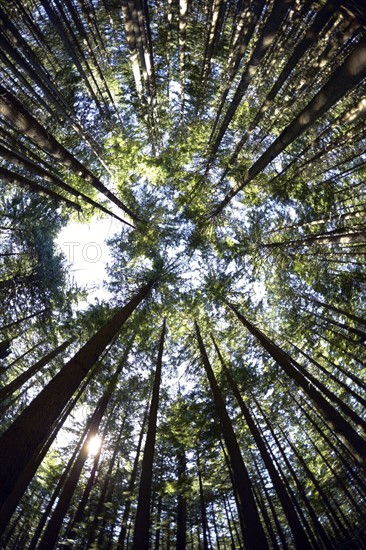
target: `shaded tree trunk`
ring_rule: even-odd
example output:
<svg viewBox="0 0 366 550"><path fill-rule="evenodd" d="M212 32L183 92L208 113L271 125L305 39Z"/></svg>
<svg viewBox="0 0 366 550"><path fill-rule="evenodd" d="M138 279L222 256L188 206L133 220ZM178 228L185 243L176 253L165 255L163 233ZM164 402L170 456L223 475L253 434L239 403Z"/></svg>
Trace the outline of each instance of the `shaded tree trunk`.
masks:
<svg viewBox="0 0 366 550"><path fill-rule="evenodd" d="M166 321L164 319L162 332L160 342L152 396L149 417L148 428L143 457L142 464L140 483L134 532L132 546L133 550L149 550L150 515L151 488L152 484L153 464L157 424L157 417L159 401L159 393L162 365L162 360L166 327Z"/></svg>
<svg viewBox="0 0 366 550"><path fill-rule="evenodd" d="M108 321L97 332L77 353L50 382L14 422L2 436L0 440L0 444L4 450L0 463L0 507L8 499L19 475L33 459L39 447L45 444L52 426L82 381L88 374L103 351L118 333L125 322L139 304L148 294L154 283L152 280L146 285L122 308Z"/></svg>
<svg viewBox="0 0 366 550"><path fill-rule="evenodd" d="M237 193L241 190L259 174L273 160L291 143L302 134L350 90L362 81L366 76L366 62L364 53L366 45L366 37L363 37L343 63L336 69L323 87L306 106L281 133L272 144L254 163L248 171L247 175L232 188L227 194L223 200L212 213L212 217L218 215Z"/></svg>
<svg viewBox="0 0 366 550"><path fill-rule="evenodd" d="M268 352L283 369L302 389L314 402L327 420L329 425L339 436L352 453L357 463L365 469L366 465L366 442L340 414L303 375L298 369L293 366L293 360L280 348L275 344L258 329L242 316L238 310L232 305L228 304L241 322L259 341Z"/></svg>
<svg viewBox="0 0 366 550"><path fill-rule="evenodd" d="M305 549L309 548L309 542L306 534L294 509L290 498L275 467L257 428L251 416L250 412L241 395L239 389L232 376L225 362L213 336L211 335L213 342L224 372L229 382L229 384L236 398L253 437L259 450L263 461L269 474L275 490L281 503L296 544L296 548L301 548ZM326 537L324 543L328 545L330 541Z"/></svg>
<svg viewBox="0 0 366 550"><path fill-rule="evenodd" d="M177 502L177 523L176 546L176 550L185 550L186 546L186 534L187 512L187 506L186 499L184 493L184 483L186 472L186 459L185 452L184 448L180 448L177 455L178 467L177 473L178 481L180 485L180 489L178 493Z"/></svg>
<svg viewBox="0 0 366 550"><path fill-rule="evenodd" d="M129 481L128 486L126 498L125 505L122 517L121 527L118 540L117 548L123 550L127 533L127 528L130 517L131 504L132 500L132 496L135 486L138 469L139 462L143 438L145 431L145 426L147 421L148 415L148 409L146 409L143 420L141 428L137 447L134 462Z"/></svg>
<svg viewBox="0 0 366 550"><path fill-rule="evenodd" d="M196 333L202 360L209 382L218 415L222 426L222 430L229 456L235 484L234 489L237 493L240 505L238 510L245 543L248 549L253 549L259 546L264 549L268 547L266 537L260 519L253 495L251 481L242 457L240 449L222 396L209 361L197 322L195 322Z"/></svg>
<svg viewBox="0 0 366 550"><path fill-rule="evenodd" d="M7 385L0 389L0 401L12 394L17 390L34 375L66 349L71 344L71 340L67 340L59 346L50 352L45 356L35 363L29 368L18 376Z"/></svg>
<svg viewBox="0 0 366 550"><path fill-rule="evenodd" d="M83 177L86 181L97 189L113 202L126 213L135 221L139 221L138 217L113 194L104 185L101 181L97 178L79 161L56 140L23 106L19 101L2 86L0 84L0 113L11 121L17 129L24 133L36 143L40 148L45 150L62 164L71 169Z"/></svg>

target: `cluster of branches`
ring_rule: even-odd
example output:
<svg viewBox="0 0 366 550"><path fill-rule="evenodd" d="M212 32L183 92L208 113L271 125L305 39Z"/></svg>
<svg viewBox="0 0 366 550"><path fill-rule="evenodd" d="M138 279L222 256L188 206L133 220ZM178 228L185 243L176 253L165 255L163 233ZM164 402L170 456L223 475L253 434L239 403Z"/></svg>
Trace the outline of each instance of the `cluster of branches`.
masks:
<svg viewBox="0 0 366 550"><path fill-rule="evenodd" d="M364 193L365 109L362 86L366 75L364 19L351 1L299 2L289 0L177 2L60 0L17 1L0 8L0 50L2 83L0 87L1 267L0 296L4 305L0 330L0 407L4 418L0 440L0 532L4 548L96 547L146 549L175 548L361 548L365 529L366 482L365 355L364 263L366 242ZM53 241L74 210L87 221L95 209L130 227L113 239L113 265L109 268L114 299L80 312L74 307L79 292L68 283L65 267ZM100 447L91 457L90 444L99 433ZM258 282L264 287L262 302L258 297Z"/></svg>

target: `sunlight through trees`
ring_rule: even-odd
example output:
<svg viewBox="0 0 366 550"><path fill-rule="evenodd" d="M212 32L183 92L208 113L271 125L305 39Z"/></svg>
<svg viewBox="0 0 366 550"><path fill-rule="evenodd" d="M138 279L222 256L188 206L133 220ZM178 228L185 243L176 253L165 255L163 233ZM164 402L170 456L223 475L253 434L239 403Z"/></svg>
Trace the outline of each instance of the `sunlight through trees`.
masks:
<svg viewBox="0 0 366 550"><path fill-rule="evenodd" d="M350 0L0 0L0 411L0 544L3 549L166 550L364 549L366 526L366 269L366 99L366 9L362 3ZM79 277L64 252L95 246L83 259L90 279ZM89 230L96 242L84 242Z"/></svg>

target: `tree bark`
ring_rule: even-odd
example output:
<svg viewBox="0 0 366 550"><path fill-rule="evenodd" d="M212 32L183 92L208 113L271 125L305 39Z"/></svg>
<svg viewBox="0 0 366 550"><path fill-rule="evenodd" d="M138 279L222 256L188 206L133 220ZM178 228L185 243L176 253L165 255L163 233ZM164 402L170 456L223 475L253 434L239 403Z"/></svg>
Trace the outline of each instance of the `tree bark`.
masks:
<svg viewBox="0 0 366 550"><path fill-rule="evenodd" d="M176 550L186 550L186 533L187 511L187 506L186 499L184 493L184 481L186 473L186 459L185 452L184 448L180 448L177 454L178 468L177 475L178 479L178 483L180 483L180 489L178 493L177 502L177 523L176 546Z"/></svg>
<svg viewBox="0 0 366 550"><path fill-rule="evenodd" d="M2 86L0 84L0 113L13 123L15 127L34 141L40 149L45 149L49 154L67 168L71 169L102 193L126 213L135 221L140 221L138 217L111 192L107 189L101 181L97 178L79 161L54 138L23 106L19 101Z"/></svg>
<svg viewBox="0 0 366 550"><path fill-rule="evenodd" d="M0 389L0 401L6 398L13 393L18 389L35 374L61 353L71 344L71 340L67 340L59 346L50 352L45 356L35 363L29 368L18 376L8 384Z"/></svg>
<svg viewBox="0 0 366 550"><path fill-rule="evenodd" d="M291 357L275 344L258 329L242 316L238 310L231 304L227 304L236 315L240 321L259 341L268 352L283 369L302 389L312 400L327 420L328 425L333 429L351 452L356 462L364 469L366 469L366 442L355 430L341 415L303 375L300 371L293 366Z"/></svg>
<svg viewBox="0 0 366 550"><path fill-rule="evenodd" d="M14 326L18 326L23 322L27 320L37 316L47 311L46 309L42 309L26 316L9 323L0 327L0 331L7 330L8 330L14 327Z"/></svg>
<svg viewBox="0 0 366 550"><path fill-rule="evenodd" d="M149 417L148 428L143 457L142 464L140 483L134 532L132 546L133 550L149 550L150 515L150 508L153 467L157 422L157 417L159 401L159 393L161 377L163 349L166 330L166 321L164 319L160 342L152 396Z"/></svg>
<svg viewBox="0 0 366 550"><path fill-rule="evenodd" d="M148 415L148 410L146 409L143 420L141 428L133 466L128 484L127 495L121 523L121 527L118 540L117 549L124 549L125 545L125 541L127 533L127 527L130 516L131 504L131 499L135 486L141 450L142 442L145 430L145 425L147 421Z"/></svg>
<svg viewBox="0 0 366 550"><path fill-rule="evenodd" d="M239 502L239 508L238 510L245 544L248 549L263 548L268 548L268 544L266 538L253 495L251 481L246 467L244 463L232 424L226 409L225 403L215 377L203 342L198 324L195 322L196 333L202 361L207 375L217 411L221 421L223 435L230 459L231 466L235 485L234 489L237 493Z"/></svg>
<svg viewBox="0 0 366 550"><path fill-rule="evenodd" d="M336 103L340 99L350 90L362 81L366 76L366 37L363 37L343 63L336 69L323 87L308 104L281 133L272 144L254 163L248 171L247 175L232 188L213 212L212 216L218 215L234 196L253 180L255 177L291 143L302 134Z"/></svg>
<svg viewBox="0 0 366 550"><path fill-rule="evenodd" d="M69 185L59 178L38 164L35 163L16 152L9 149L0 144L0 156L16 165L21 166L32 173L43 177L50 182L76 197L81 199L85 202L105 213L130 226L132 225L118 216L83 193Z"/></svg>
<svg viewBox="0 0 366 550"><path fill-rule="evenodd" d="M284 485L275 467L258 430L251 416L250 412L241 395L239 389L230 372L225 362L212 334L211 336L222 367L231 388L236 398L253 437L259 450L263 461L269 474L275 490L278 496L294 538L296 546L296 548L305 550L309 548L309 541L294 508ZM330 543L327 539L324 543Z"/></svg>
<svg viewBox="0 0 366 550"><path fill-rule="evenodd" d="M76 354L40 393L13 423L0 439L0 445L4 450L0 463L0 506L2 506L11 493L12 489L19 475L33 458L39 446L44 444L47 439L51 426L55 422L81 382L88 374L99 357L106 347L118 333L125 322L143 299L147 296L155 281L151 281L146 285L122 308L108 321L97 332Z"/></svg>
<svg viewBox="0 0 366 550"><path fill-rule="evenodd" d="M1 508L0 523L0 536L4 531L8 522L14 512L30 481L33 477L56 437L59 430L84 391L94 374L93 370L83 382L74 398L68 403L64 411L58 420L53 424L49 435L46 439L44 444L38 446L33 458L26 465L12 485L11 492L6 499Z"/></svg>

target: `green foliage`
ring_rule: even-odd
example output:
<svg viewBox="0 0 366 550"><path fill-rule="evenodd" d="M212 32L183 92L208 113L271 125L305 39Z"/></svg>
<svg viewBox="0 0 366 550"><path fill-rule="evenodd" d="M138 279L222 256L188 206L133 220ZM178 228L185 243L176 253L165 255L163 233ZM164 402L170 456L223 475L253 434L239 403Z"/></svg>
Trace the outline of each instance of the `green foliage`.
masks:
<svg viewBox="0 0 366 550"><path fill-rule="evenodd" d="M74 340L69 350L0 403L4 430L87 341L150 280L154 286L95 364L93 375L18 506L19 524L12 519L9 548L26 547L91 415L117 368L123 366L99 431L103 439L101 456L80 523L70 528L91 476L94 458L89 455L67 511L58 544L80 548L115 548L127 503L131 504L128 519L133 526L142 464L137 452L144 411L149 405L163 317L167 322L151 502L153 536L161 532L161 548L176 544L178 502L186 501L191 547L202 547L202 516L207 512L211 547L244 547L242 536L234 533L239 521L219 416L201 360L193 322L197 321L253 487L270 514L269 497L276 517L269 520L278 546L283 545L276 526L281 525L289 548L295 544L278 494L224 373L210 337L212 333L276 466L297 502L310 529L324 546L305 499L305 494L335 548L360 548L365 513L365 475L310 399L229 310L227 301L306 370L310 387L312 376L363 419L366 364L363 336L365 330L365 213L364 122L352 110L364 96L360 82L269 161L254 179L247 181L251 169L312 99L354 48L363 30L349 13L360 8L348 0L315 36L310 27L323 2L294 3L277 29L274 42L257 67L251 58L273 6L266 1L252 35L248 36L252 12L261 2L189 2L186 25L180 19L181 2L143 2L131 27L138 46L135 52L127 21L132 2L82 2L16 2L0 8L20 33L15 41L8 23L1 25L2 44L10 39L21 57L4 52L2 73L4 84L54 137L112 193L108 198L55 153L40 146L4 115L0 123L0 142L47 169L73 187L122 217L119 200L135 214L134 227L124 226L109 237L110 258L104 287L109 291L92 297L72 283L65 260L54 245L59 232L76 215L46 199L1 181L0 295L3 311L0 345L3 356L10 341L13 356L3 357L1 375L5 386L65 339ZM238 106L233 103L239 81L251 62L250 83ZM80 198L79 224L94 224L97 212ZM309 30L313 40L293 68L286 65ZM286 66L289 73L273 99L266 96ZM238 189L217 216L212 213L231 188ZM212 147L228 114L231 118L214 155ZM36 177L14 163L0 162L28 177ZM51 7L61 25L54 25L44 7ZM319 493L320 486L333 504L331 508ZM16 323L36 311L37 317ZM243 147L235 150L244 133Z"/></svg>

